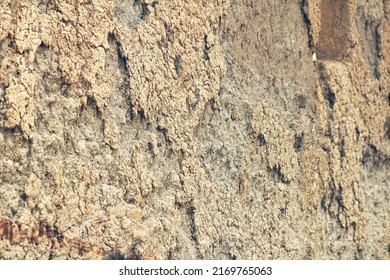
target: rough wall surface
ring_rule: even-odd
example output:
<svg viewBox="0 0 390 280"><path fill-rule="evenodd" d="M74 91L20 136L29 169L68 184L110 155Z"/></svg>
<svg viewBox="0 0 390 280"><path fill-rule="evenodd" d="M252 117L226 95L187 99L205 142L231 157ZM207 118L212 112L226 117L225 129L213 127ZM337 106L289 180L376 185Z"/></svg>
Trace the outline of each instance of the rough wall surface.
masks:
<svg viewBox="0 0 390 280"><path fill-rule="evenodd" d="M158 0L47 0L0 0L0 259L83 259L116 258L149 259L390 259L390 0L299 0L287 1L261 0Z"/></svg>

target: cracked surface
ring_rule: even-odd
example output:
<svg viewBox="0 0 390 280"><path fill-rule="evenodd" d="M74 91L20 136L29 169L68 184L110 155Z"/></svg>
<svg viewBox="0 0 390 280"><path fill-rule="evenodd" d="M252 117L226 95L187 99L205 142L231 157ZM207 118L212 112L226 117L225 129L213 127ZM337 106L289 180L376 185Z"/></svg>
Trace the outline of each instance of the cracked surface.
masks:
<svg viewBox="0 0 390 280"><path fill-rule="evenodd" d="M389 169L390 1L354 0L254 1L232 0L170 1L84 0L20 1L2 0L0 7L0 259L86 259L109 258L158 259L388 259L390 239ZM318 60L311 61L314 52Z"/></svg>

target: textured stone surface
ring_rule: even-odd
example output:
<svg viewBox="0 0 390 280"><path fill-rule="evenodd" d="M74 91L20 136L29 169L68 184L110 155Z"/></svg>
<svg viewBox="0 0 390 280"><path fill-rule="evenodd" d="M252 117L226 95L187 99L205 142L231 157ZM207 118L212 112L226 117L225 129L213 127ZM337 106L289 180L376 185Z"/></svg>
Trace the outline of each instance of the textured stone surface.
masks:
<svg viewBox="0 0 390 280"><path fill-rule="evenodd" d="M377 0L305 0L301 1L245 0L182 1L78 0L25 1L2 0L0 6L0 259L83 259L108 258L167 259L389 259L390 233L390 117L389 112L390 74L390 2Z"/></svg>

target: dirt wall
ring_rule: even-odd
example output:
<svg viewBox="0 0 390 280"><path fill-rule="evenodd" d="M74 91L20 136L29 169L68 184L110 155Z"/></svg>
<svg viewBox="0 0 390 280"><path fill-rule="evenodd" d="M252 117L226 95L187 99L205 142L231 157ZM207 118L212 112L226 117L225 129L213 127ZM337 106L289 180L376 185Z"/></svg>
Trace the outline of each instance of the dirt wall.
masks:
<svg viewBox="0 0 390 280"><path fill-rule="evenodd" d="M150 0L124 1L78 0L20 1L2 0L0 4L0 259L7 259L295 259L390 259L390 114L390 1L330 0L275 1L271 0L156 1Z"/></svg>

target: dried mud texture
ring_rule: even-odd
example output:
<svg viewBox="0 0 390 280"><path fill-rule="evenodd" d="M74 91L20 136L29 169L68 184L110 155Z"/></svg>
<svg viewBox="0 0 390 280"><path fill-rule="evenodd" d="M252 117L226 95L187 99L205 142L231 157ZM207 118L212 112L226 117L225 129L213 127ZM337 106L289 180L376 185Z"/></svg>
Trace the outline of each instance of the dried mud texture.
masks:
<svg viewBox="0 0 390 280"><path fill-rule="evenodd" d="M84 0L17 1L3 0L0 4L0 259L378 259L390 259L390 114L390 1L337 0L253 1L236 0L188 1L118 0L114 1Z"/></svg>

